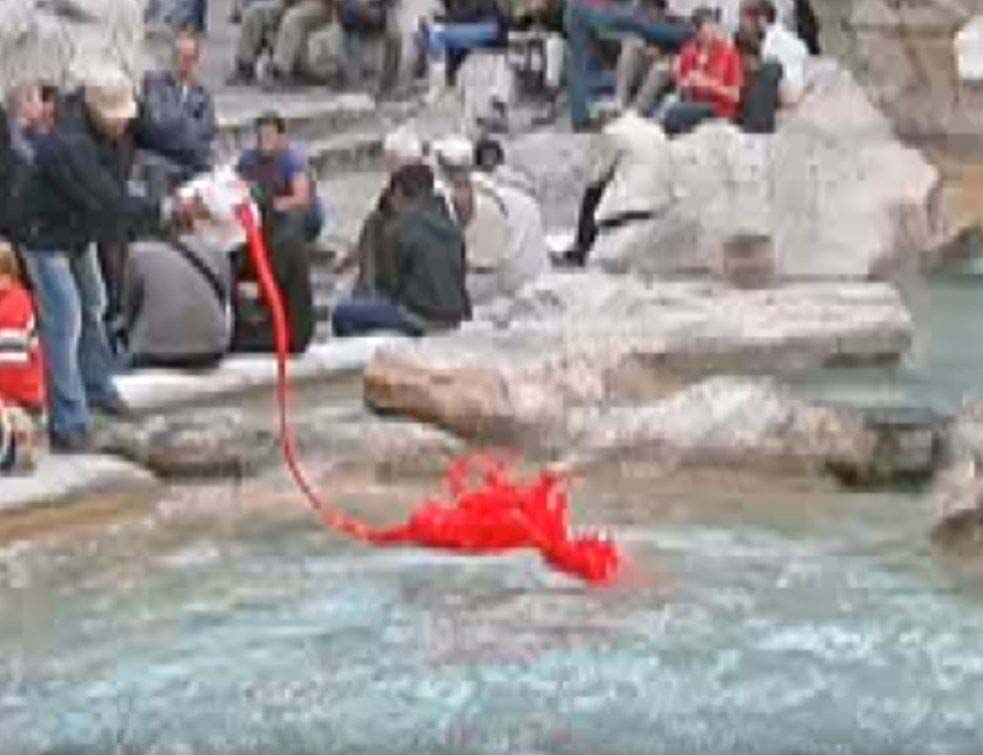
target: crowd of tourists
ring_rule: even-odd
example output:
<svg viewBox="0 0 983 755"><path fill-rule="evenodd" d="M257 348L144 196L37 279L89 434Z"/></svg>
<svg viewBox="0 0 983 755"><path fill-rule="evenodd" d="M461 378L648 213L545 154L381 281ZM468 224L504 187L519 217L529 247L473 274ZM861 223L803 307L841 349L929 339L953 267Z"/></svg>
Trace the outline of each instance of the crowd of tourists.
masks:
<svg viewBox="0 0 983 755"><path fill-rule="evenodd" d="M247 200L258 207L275 277L286 302L292 353L306 351L315 329L309 250L325 219L316 183L301 148L291 141L286 120L273 110L255 120L255 143L231 166L215 167L216 116L212 95L199 79L206 3L192 3L192 23L176 33L172 66L148 73L137 88L113 65L81 71L82 85L72 92L29 80L6 94L0 125L0 187L9 199L0 209L0 471L23 463L43 427L53 452L76 453L91 450L93 413L119 417L129 412L113 380L118 371L151 367L198 369L214 366L230 351L273 351L272 323L236 217L236 207ZM805 0L796 3L795 31L781 23L772 0L744 0L735 37L725 34L716 10L700 6L685 20L672 15L663 0L638 0L633 6L586 0L527 0L505 9L494 0L444 0L444 14L419 20L410 43L419 47L419 69L446 86L470 50L506 45L514 54L505 61L536 80L554 115L564 80L574 129L592 129L615 114L630 112L661 124L670 138L708 119L727 119L754 133L773 130L777 108L794 105L805 89L804 61L816 51L815 24ZM386 331L418 336L454 328L471 316L472 308L521 287L550 266L536 193L521 173L507 167L502 143L453 136L426 143L409 129L398 129L385 140L386 184L363 224L351 261L356 269L352 291L333 308L331 324L336 337ZM380 71L382 90L395 81L403 43L393 19L396 6L384 0L247 0L237 10L243 23L232 79L239 84L256 80L259 56L269 53L268 79L275 85L296 84L307 39L327 25L351 36L381 29L391 44L385 58L397 68ZM564 262L582 265L595 234L592 215L606 185L602 180L585 192L576 244ZM613 95L606 110L596 105L605 85Z"/></svg>

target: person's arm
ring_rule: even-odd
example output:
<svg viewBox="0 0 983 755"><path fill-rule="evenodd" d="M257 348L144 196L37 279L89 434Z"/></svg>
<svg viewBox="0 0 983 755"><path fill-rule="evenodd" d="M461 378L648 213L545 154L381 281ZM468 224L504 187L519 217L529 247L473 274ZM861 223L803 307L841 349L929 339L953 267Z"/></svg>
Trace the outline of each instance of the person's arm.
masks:
<svg viewBox="0 0 983 755"><path fill-rule="evenodd" d="M143 308L144 300L144 292L143 277L131 268L123 277L124 287L122 301L122 314L125 327L127 332L131 333Z"/></svg>
<svg viewBox="0 0 983 755"><path fill-rule="evenodd" d="M740 101L740 92L743 81L743 71L740 60L740 56L735 53L729 56L725 67L718 77L709 75L702 71L695 70L689 75L687 80L690 87L697 87L715 96L723 98L735 103Z"/></svg>
<svg viewBox="0 0 983 755"><path fill-rule="evenodd" d="M290 194L282 197L278 197L273 200L273 209L277 212L285 212L298 209L306 209L311 206L312 190L311 183L306 170L303 159L296 155L291 155L289 168L291 172L290 187Z"/></svg>
<svg viewBox="0 0 983 755"><path fill-rule="evenodd" d="M112 229L112 234L121 242L138 233L157 234L162 226L161 208L154 202L127 194L123 185L100 164L95 148L86 138L52 136L38 142L37 165L42 175L50 181L52 187L68 204L87 218L90 224Z"/></svg>
<svg viewBox="0 0 983 755"><path fill-rule="evenodd" d="M201 157L205 163L204 168L210 162L212 146L217 133L217 122L213 96L206 90L202 89L201 94L203 100L201 111L195 123L195 129Z"/></svg>
<svg viewBox="0 0 983 755"><path fill-rule="evenodd" d="M376 259L376 268L374 272L374 284L377 292L385 296L394 302L398 302L402 287L401 282L405 277L410 262L409 257L410 252L405 247L396 221L388 223L382 230L380 241L379 253Z"/></svg>

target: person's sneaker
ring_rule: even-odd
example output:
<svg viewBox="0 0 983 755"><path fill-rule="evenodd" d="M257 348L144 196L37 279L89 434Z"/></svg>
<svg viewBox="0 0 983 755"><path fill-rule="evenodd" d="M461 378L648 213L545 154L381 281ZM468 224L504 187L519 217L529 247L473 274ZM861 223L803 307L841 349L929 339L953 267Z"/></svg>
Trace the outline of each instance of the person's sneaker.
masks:
<svg viewBox="0 0 983 755"><path fill-rule="evenodd" d="M117 396L109 399L104 399L98 402L94 402L91 407L94 412L116 419L121 419L129 417L132 415L131 409L121 397Z"/></svg>
<svg viewBox="0 0 983 755"><path fill-rule="evenodd" d="M92 436L86 431L78 430L80 431L71 431L62 433L51 431L49 437L49 442L51 453L68 455L73 454L82 454L90 452L93 448Z"/></svg>

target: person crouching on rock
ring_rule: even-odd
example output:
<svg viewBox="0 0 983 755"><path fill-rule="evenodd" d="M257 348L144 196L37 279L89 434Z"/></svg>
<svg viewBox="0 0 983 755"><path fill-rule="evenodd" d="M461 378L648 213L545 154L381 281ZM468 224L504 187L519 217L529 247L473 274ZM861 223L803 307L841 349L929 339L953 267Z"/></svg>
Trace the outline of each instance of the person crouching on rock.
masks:
<svg viewBox="0 0 983 755"><path fill-rule="evenodd" d="M235 216L235 208L249 199L248 188L229 167L195 179L179 190L179 202L185 205L186 226L165 241L140 241L131 246L123 302L131 367L207 368L217 364L228 351L232 328L232 256L245 242L245 235Z"/></svg>
<svg viewBox="0 0 983 755"><path fill-rule="evenodd" d="M18 263L13 247L6 241L0 240L0 474L33 469L38 436L38 428L43 421L45 396L42 353L36 328L35 315L30 295L21 281Z"/></svg>
<svg viewBox="0 0 983 755"><path fill-rule="evenodd" d="M386 331L415 336L456 327L471 316L471 306L465 283L465 246L462 232L449 215L444 200L436 195L433 172L427 165L411 164L400 169L392 176L389 202L395 216L387 231L391 242L385 246L389 253L378 260L373 289L378 293L374 298L354 298L339 304L333 312L333 329L337 336L353 336Z"/></svg>
<svg viewBox="0 0 983 755"><path fill-rule="evenodd" d="M290 143L285 119L275 111L263 113L256 121L256 147L245 151L238 161L237 172L251 187L262 214L264 232L274 276L284 299L290 331L290 353L304 353L313 338L315 325L308 246L317 238L323 223L323 209L305 157L301 151ZM233 347L235 351L258 352L274 352L273 327L264 306L257 306L258 290L252 286L240 286ZM238 278L248 282L256 278L246 255Z"/></svg>

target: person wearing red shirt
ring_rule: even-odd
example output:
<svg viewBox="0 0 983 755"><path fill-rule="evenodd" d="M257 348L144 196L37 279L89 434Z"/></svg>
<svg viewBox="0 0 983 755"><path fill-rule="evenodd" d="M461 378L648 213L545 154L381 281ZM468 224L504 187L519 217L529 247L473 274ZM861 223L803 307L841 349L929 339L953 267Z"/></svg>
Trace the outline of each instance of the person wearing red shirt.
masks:
<svg viewBox="0 0 983 755"><path fill-rule="evenodd" d="M30 295L20 281L17 261L12 246L4 241L0 241L0 404L18 406L32 414L40 416L44 409L45 393L42 353L37 334L34 310Z"/></svg>
<svg viewBox="0 0 983 755"><path fill-rule="evenodd" d="M696 31L696 37L681 50L676 63L676 78L680 99L665 110L662 121L664 129L670 136L690 131L703 121L715 117L732 120L738 112L743 76L741 58L735 46L723 33L718 25L716 12L708 7L699 7L692 13L692 23Z"/></svg>

